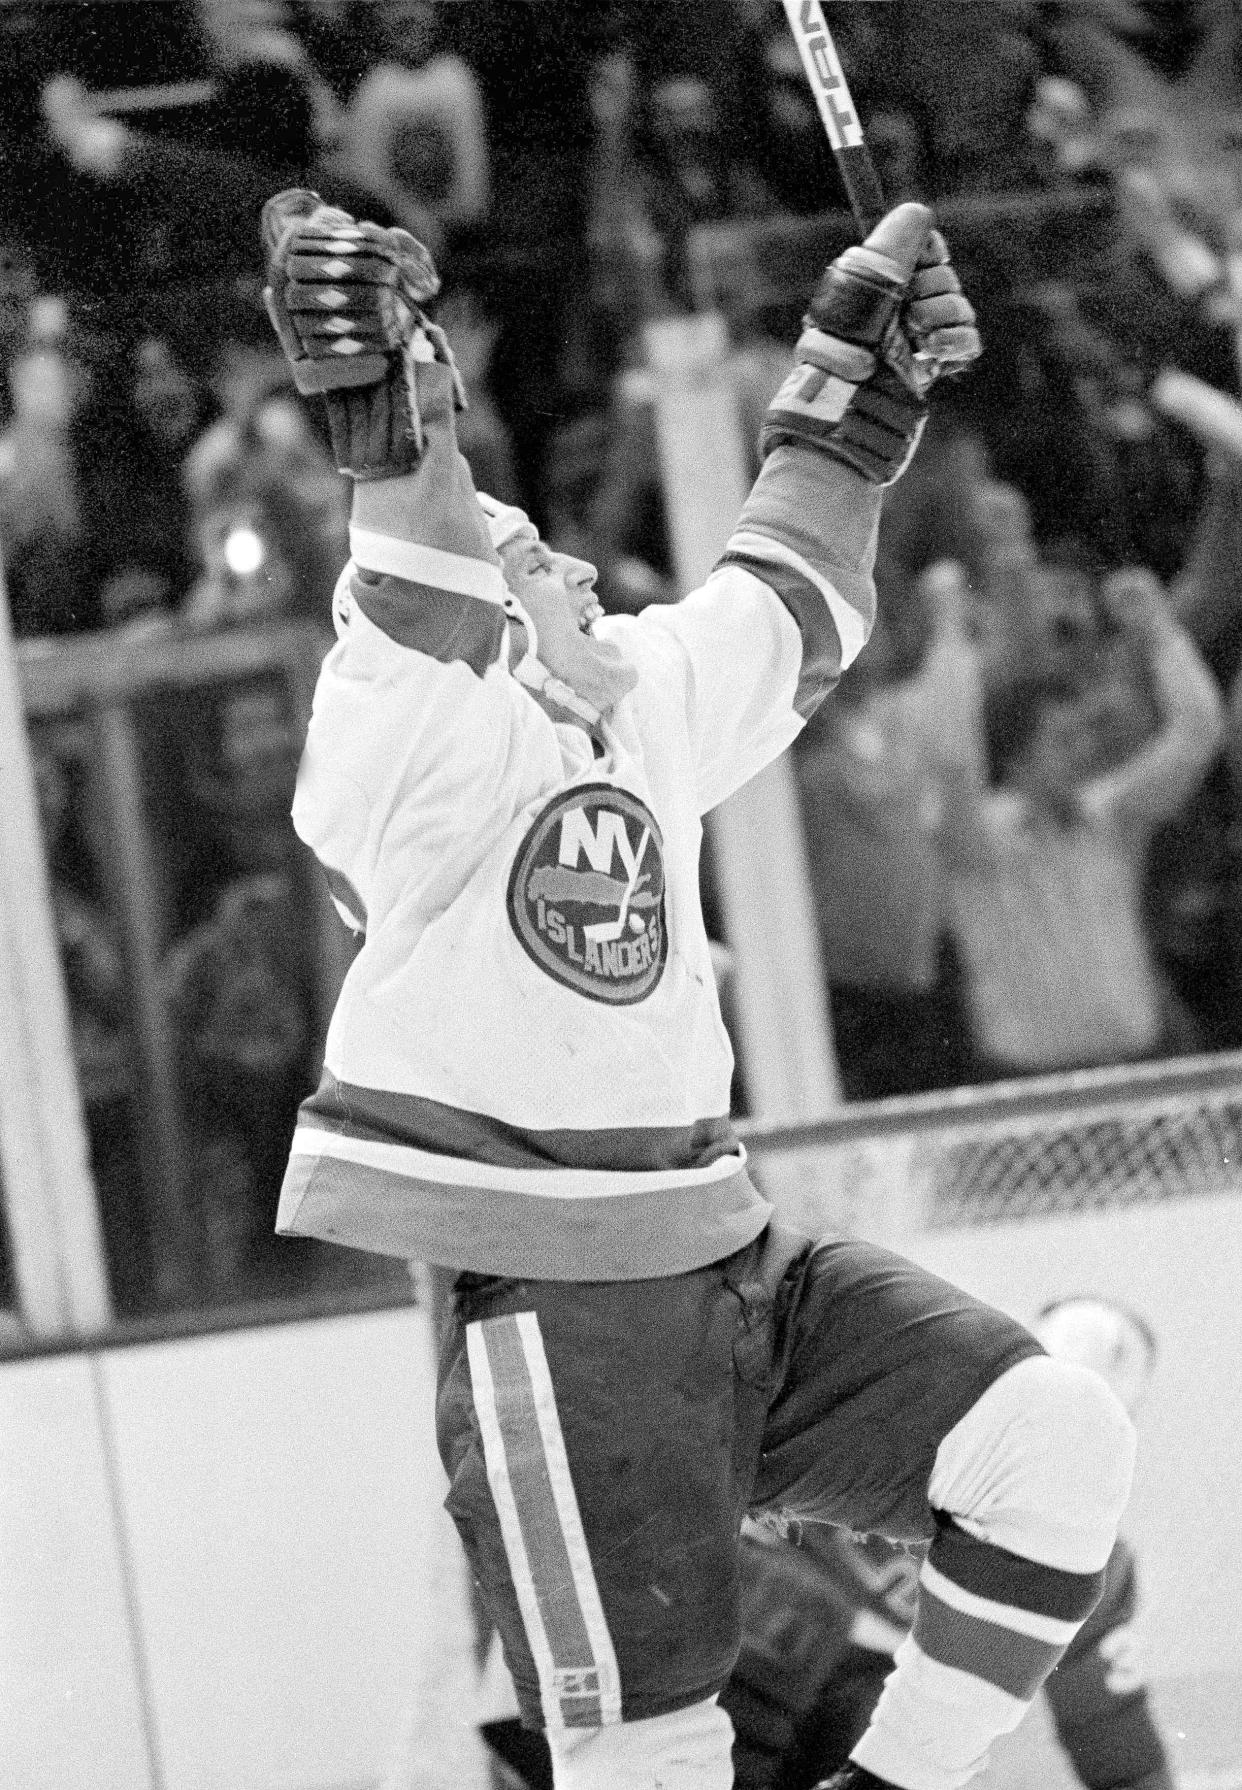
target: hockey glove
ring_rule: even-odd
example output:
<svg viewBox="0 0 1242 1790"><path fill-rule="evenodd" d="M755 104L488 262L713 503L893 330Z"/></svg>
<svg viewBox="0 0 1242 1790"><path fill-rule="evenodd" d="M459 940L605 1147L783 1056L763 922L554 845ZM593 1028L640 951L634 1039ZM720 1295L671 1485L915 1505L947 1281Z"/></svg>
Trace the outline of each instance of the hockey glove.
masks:
<svg viewBox="0 0 1242 1790"><path fill-rule="evenodd" d="M441 285L429 253L408 231L355 221L348 213L325 205L314 192L295 188L276 194L263 208L261 230L267 265L266 306L300 392L324 397L337 468L357 479L386 478L412 471L423 454L423 436L418 393L420 361L441 361L449 367L457 408L465 408L465 395L445 336L420 309Z"/></svg>
<svg viewBox="0 0 1242 1790"><path fill-rule="evenodd" d="M849 247L827 268L813 297L795 353L797 364L768 409L759 440L763 456L780 444L808 444L848 464L871 483L886 487L899 477L913 455L927 415L926 393L940 373L963 370L981 351L974 315L927 207L908 202L889 212L862 245Z"/></svg>

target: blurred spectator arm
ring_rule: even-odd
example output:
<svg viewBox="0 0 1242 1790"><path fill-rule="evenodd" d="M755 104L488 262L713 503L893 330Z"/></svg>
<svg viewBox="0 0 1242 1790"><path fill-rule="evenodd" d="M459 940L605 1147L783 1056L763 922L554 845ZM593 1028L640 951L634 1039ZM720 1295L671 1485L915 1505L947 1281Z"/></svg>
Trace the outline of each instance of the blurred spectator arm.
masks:
<svg viewBox="0 0 1242 1790"><path fill-rule="evenodd" d="M1083 812L1091 816L1107 813L1142 833L1174 815L1203 780L1224 738L1224 707L1217 683L1189 633L1178 621L1162 588L1150 571L1135 569L1113 574L1104 584L1103 598L1113 621L1132 644L1145 667L1157 713L1157 732L1122 764L1085 784L1078 799Z"/></svg>
<svg viewBox="0 0 1242 1790"><path fill-rule="evenodd" d="M950 864L978 863L987 856L988 835L983 814L987 785L983 670L980 655L966 625L966 587L963 569L954 562L942 562L928 568L921 581L934 631L917 681L919 749L941 793L941 844Z"/></svg>
<svg viewBox="0 0 1242 1790"><path fill-rule="evenodd" d="M1242 789L1242 671L1235 678L1229 693L1225 745L1225 753L1230 774L1236 788Z"/></svg>
<svg viewBox="0 0 1242 1790"><path fill-rule="evenodd" d="M1209 648L1227 626L1242 610L1242 467L1231 461L1214 466L1207 497L1185 561L1171 588L1170 595L1175 615L1202 648Z"/></svg>
<svg viewBox="0 0 1242 1790"><path fill-rule="evenodd" d="M253 260L257 217L273 183L273 173L240 153L233 155L165 137L154 136L99 114L85 86L67 75L48 81L41 96L45 129L56 151L85 184L82 204L90 205L92 188L99 196L120 194L141 218L147 232L162 242L160 224L172 233L184 254L198 257L194 272L200 279L225 266L244 266Z"/></svg>
<svg viewBox="0 0 1242 1790"><path fill-rule="evenodd" d="M655 424L653 379L648 369L637 365L620 373L614 382L600 472L590 503L587 530L601 564L626 558L637 557L664 574L671 570L671 553L668 539Z"/></svg>

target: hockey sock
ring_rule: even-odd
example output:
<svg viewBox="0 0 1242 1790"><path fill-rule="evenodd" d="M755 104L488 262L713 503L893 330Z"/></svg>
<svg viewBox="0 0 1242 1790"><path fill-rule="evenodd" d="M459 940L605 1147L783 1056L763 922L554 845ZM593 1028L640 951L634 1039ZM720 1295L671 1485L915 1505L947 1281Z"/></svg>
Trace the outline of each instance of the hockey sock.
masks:
<svg viewBox="0 0 1242 1790"><path fill-rule="evenodd" d="M903 1790L956 1790L983 1767L991 1741L1015 1727L1097 1600L1129 1487L1134 1441L1129 1419L1098 1376L1043 1356L1026 1359L1000 1377L940 1444L928 1491L939 1527L920 1576L919 1605L912 1634L903 1642L868 1729L853 1751L854 1761Z"/></svg>
<svg viewBox="0 0 1242 1790"><path fill-rule="evenodd" d="M728 1716L712 1698L667 1715L587 1730L565 1729L547 1736L552 1756L554 1790L731 1790L733 1779L732 1754L733 1728Z"/></svg>

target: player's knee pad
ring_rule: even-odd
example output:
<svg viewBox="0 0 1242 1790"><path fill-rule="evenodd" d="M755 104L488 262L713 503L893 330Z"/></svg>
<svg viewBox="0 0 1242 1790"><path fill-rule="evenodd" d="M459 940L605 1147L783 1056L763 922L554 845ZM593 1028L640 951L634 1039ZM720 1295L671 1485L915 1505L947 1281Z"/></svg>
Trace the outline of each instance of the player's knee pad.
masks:
<svg viewBox="0 0 1242 1790"><path fill-rule="evenodd" d="M711 1698L671 1714L589 1730L569 1729L546 1734L552 1758L555 1790L729 1790L733 1780L731 1751L734 1731L727 1715Z"/></svg>
<svg viewBox="0 0 1242 1790"><path fill-rule="evenodd" d="M1069 1572L1099 1572L1107 1560L1129 1492L1135 1445L1133 1426L1120 1403L1097 1373L1041 1355L1024 1360L1001 1375L940 1443L929 1486L929 1502L949 1515L968 1533L1008 1551Z"/></svg>

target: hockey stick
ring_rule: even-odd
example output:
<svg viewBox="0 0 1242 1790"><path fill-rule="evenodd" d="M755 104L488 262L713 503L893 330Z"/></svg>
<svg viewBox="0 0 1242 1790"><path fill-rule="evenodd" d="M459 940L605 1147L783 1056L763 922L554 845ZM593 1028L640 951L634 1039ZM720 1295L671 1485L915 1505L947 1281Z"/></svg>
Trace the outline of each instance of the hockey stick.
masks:
<svg viewBox="0 0 1242 1790"><path fill-rule="evenodd" d="M865 239L887 210L879 177L864 137L861 124L838 56L823 15L820 0L783 0L784 8L861 237Z"/></svg>
<svg viewBox="0 0 1242 1790"><path fill-rule="evenodd" d="M818 0L782 0L860 235L864 241L887 211L880 179L864 136L859 116ZM898 332L888 348L899 372L916 391L925 392L938 370L935 358L925 350L907 345L907 339Z"/></svg>

